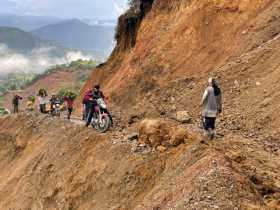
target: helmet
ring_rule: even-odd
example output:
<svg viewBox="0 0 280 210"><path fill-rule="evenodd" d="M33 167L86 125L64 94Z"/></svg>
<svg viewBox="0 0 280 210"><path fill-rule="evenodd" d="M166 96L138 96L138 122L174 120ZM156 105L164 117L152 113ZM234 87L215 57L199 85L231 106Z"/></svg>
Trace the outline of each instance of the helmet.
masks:
<svg viewBox="0 0 280 210"><path fill-rule="evenodd" d="M93 86L95 87L94 88L98 90L100 89L100 85L98 84Z"/></svg>

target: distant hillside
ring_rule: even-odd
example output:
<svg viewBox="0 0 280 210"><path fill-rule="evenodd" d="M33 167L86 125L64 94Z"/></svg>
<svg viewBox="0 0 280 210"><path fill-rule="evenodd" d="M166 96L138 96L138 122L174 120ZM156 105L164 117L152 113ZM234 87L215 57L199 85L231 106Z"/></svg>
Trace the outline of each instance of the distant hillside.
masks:
<svg viewBox="0 0 280 210"><path fill-rule="evenodd" d="M29 52L34 49L37 48L44 46L55 46L49 41L44 41L37 37L29 33L17 28L9 27L0 27L0 43L3 44L7 45L9 49L10 49L26 53Z"/></svg>
<svg viewBox="0 0 280 210"><path fill-rule="evenodd" d="M49 40L68 48L86 50L86 51L103 52L108 53L112 48L114 44L114 26L103 26L97 25L93 26L85 23L77 19L72 19L55 24L46 26L31 32L42 39Z"/></svg>
<svg viewBox="0 0 280 210"><path fill-rule="evenodd" d="M44 73L36 75L24 74L20 75L18 74L10 75L10 79L5 86L4 83L3 87L9 88L9 85L15 86L22 85L14 89L12 89L3 96L0 95L0 106L4 106L11 109L11 103L13 95L16 93L23 97L23 103L24 105L29 96L37 96L38 90L42 88L46 89L49 94L56 93L62 90L66 89L78 93L80 89L84 84L92 70L96 65L97 63L93 61L84 61L80 60L67 65L59 65L49 69L44 72ZM17 88L21 88L21 90L16 90ZM1 91L1 85L0 88Z"/></svg>
<svg viewBox="0 0 280 210"><path fill-rule="evenodd" d="M47 25L56 23L61 21L61 19L55 17L41 16L27 16L7 15L0 15L0 26L13 27L19 28L25 31L30 31Z"/></svg>

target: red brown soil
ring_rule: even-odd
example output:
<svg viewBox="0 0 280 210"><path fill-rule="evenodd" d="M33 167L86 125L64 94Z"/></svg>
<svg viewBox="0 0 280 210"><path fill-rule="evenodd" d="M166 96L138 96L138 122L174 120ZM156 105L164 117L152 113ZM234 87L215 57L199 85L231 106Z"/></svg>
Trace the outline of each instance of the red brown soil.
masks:
<svg viewBox="0 0 280 210"><path fill-rule="evenodd" d="M279 114L280 40L280 2L276 0L210 0L201 1L169 0L142 0L141 14L128 13L121 17L117 33L118 44L107 63L95 70L82 92L89 88L94 84L99 83L109 97L117 123L112 131L102 135L63 121L54 121L48 118L24 115L17 117L13 116L0 120L1 166L6 169L0 173L0 209L107 209L125 210L136 209L177 209L267 210L280 210L280 125ZM162 117L170 127L180 126L172 120L177 111L188 110L193 123L185 127L195 138L186 138L183 144L176 146L165 146L165 150L151 147L137 148L137 142L128 141L125 136L137 130L141 119ZM224 93L224 111L218 122L218 133L223 135L212 141L202 139L198 128L200 123L200 110L199 103L209 75L217 77ZM162 135L158 127L154 130ZM77 105L82 101L79 97Z"/></svg>
<svg viewBox="0 0 280 210"><path fill-rule="evenodd" d="M89 129L79 127L66 121L54 121L43 116L21 115L6 118L0 120L1 167L6 169L0 173L0 209L105 209L228 209L266 209L265 204L272 205L275 201L280 179L278 172L279 166L279 156L264 150L257 142L234 135L229 134L215 142L205 143L195 140L179 146L171 148L166 152L162 153L152 150L147 150L143 152L134 152L132 143L124 140L112 132L105 135L98 134Z"/></svg>

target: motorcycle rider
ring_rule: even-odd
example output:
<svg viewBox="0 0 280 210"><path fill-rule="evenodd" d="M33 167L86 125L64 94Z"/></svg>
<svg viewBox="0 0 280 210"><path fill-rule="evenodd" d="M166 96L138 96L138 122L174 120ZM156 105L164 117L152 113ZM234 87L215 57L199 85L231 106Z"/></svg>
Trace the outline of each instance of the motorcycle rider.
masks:
<svg viewBox="0 0 280 210"><path fill-rule="evenodd" d="M50 105L51 111L50 109L51 113L52 114L53 114L55 105L57 104L61 104L61 102L59 98L59 97L54 94L52 94L52 96L50 100Z"/></svg>
<svg viewBox="0 0 280 210"><path fill-rule="evenodd" d="M86 127L88 127L90 124L94 115L95 111L95 107L97 104L97 100L101 98L104 100L106 99L104 94L103 93L100 89L100 85L95 85L92 91L92 94L89 101L89 113L87 119ZM109 116L111 120L112 124L113 122L112 117L108 111L109 110L105 110L105 111Z"/></svg>
<svg viewBox="0 0 280 210"><path fill-rule="evenodd" d="M82 120L87 120L91 105L91 101L93 96L92 95L92 90L90 90L86 91L86 92L83 99L83 108L84 108L83 112L83 116Z"/></svg>

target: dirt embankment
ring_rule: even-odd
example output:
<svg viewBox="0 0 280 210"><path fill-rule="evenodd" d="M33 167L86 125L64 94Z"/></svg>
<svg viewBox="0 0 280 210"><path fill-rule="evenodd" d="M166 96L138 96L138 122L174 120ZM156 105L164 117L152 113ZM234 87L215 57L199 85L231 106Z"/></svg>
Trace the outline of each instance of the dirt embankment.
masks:
<svg viewBox="0 0 280 210"><path fill-rule="evenodd" d="M218 141L207 143L199 140L199 138L187 139L185 143L175 147L171 147L166 151L159 151L146 147L135 151L135 142L128 140L121 134L114 131L104 135L98 134L89 129L77 126L66 121L55 121L49 117L26 115L13 116L0 120L0 142L1 146L0 155L1 160L0 164L3 169L0 173L0 209L73 209L78 210L107 209L199 209L270 209L266 205L270 206L277 205L277 199L279 195L279 157L264 150L258 143L251 140L229 134Z"/></svg>

